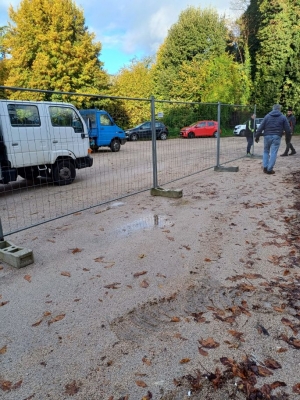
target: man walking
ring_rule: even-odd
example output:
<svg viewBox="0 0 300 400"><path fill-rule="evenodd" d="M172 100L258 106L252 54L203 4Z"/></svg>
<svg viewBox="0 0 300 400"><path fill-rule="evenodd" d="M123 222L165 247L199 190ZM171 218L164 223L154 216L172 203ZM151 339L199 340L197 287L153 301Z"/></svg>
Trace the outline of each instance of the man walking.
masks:
<svg viewBox="0 0 300 400"><path fill-rule="evenodd" d="M275 172L273 168L275 164L279 147L281 142L281 138L284 131L287 137L291 137L291 130L290 125L285 115L281 114L281 106L278 104L274 104L272 111L265 116L262 122L257 130L255 140L258 143L260 135L264 135L263 167L264 173L270 174L274 174Z"/></svg>
<svg viewBox="0 0 300 400"><path fill-rule="evenodd" d="M291 131L291 135L289 136L286 135L285 139L286 143L286 147L285 152L280 156L285 156L297 154L291 142L291 138L294 132L295 127L296 123L296 119L294 115L293 116L293 111L291 107L289 107L287 113L287 118L290 125ZM291 151L288 155L289 149L291 149Z"/></svg>
<svg viewBox="0 0 300 400"><path fill-rule="evenodd" d="M245 137L246 135L247 145L247 155L248 157L252 155L251 152L251 148L253 144L253 135L256 131L256 123L255 119L256 115L254 114L252 114L250 119L246 122Z"/></svg>

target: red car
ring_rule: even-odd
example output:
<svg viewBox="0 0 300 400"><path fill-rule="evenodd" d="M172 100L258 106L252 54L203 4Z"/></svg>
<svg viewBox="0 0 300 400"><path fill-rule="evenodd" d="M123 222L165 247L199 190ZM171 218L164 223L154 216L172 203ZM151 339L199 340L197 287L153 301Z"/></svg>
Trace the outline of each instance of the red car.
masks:
<svg viewBox="0 0 300 400"><path fill-rule="evenodd" d="M180 132L180 136L184 138L206 137L217 137L218 127L218 122L210 120L205 120L207 121L199 121L187 127L182 128Z"/></svg>

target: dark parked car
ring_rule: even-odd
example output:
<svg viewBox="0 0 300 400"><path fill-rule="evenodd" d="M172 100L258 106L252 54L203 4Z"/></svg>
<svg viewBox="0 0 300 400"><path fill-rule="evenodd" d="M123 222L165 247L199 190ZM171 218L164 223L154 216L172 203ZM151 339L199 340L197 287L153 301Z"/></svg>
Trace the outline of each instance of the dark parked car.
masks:
<svg viewBox="0 0 300 400"><path fill-rule="evenodd" d="M152 122L149 121L142 123L131 129L129 129L125 131L126 139L129 141L136 141L140 139L151 139L152 137L151 127L151 123ZM156 137L157 139L166 140L168 136L168 129L163 123L156 121L155 124L156 133Z"/></svg>

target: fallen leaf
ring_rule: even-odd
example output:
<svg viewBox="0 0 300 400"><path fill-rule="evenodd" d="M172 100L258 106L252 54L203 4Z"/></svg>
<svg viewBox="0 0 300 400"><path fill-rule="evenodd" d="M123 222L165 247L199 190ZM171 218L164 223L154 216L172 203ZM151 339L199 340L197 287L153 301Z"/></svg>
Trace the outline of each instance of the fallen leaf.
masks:
<svg viewBox="0 0 300 400"><path fill-rule="evenodd" d="M140 285L142 288L146 288L150 285L149 284L146 280L143 280L140 284Z"/></svg>
<svg viewBox="0 0 300 400"><path fill-rule="evenodd" d="M0 349L0 354L5 354L7 350L7 346L6 345Z"/></svg>
<svg viewBox="0 0 300 400"><path fill-rule="evenodd" d="M188 245L185 245L181 246L188 250L192 250L191 249Z"/></svg>
<svg viewBox="0 0 300 400"><path fill-rule="evenodd" d="M65 386L65 393L69 395L70 396L72 396L76 394L80 389L79 385L77 384L75 380L70 383L66 385Z"/></svg>
<svg viewBox="0 0 300 400"><path fill-rule="evenodd" d="M144 381L138 380L134 382L136 383L136 385L140 387L146 388L147 386L147 385Z"/></svg>
<svg viewBox="0 0 300 400"><path fill-rule="evenodd" d="M174 237L166 236L168 240L173 241L175 240Z"/></svg>
<svg viewBox="0 0 300 400"><path fill-rule="evenodd" d="M219 347L219 343L214 341L214 339L210 337L206 339L203 339L199 340L199 342L202 346L206 348L210 348L210 349Z"/></svg>
<svg viewBox="0 0 300 400"><path fill-rule="evenodd" d="M114 283L106 285L103 287L110 289L116 289L120 288L117 286L122 284L121 283L115 282Z"/></svg>
<svg viewBox="0 0 300 400"><path fill-rule="evenodd" d="M156 273L158 274L155 276L159 277L166 278L166 276L160 273Z"/></svg>
<svg viewBox="0 0 300 400"><path fill-rule="evenodd" d="M43 313L43 316L46 317L51 315L51 312L47 311Z"/></svg>
<svg viewBox="0 0 300 400"><path fill-rule="evenodd" d="M237 339L241 341L245 341L244 340L242 337L244 333L243 332L239 332L234 330L228 330L229 333Z"/></svg>
<svg viewBox="0 0 300 400"><path fill-rule="evenodd" d="M300 394L300 383L298 383L294 385L293 388L293 392L299 394Z"/></svg>
<svg viewBox="0 0 300 400"><path fill-rule="evenodd" d="M261 376L263 376L264 377L273 375L273 373L269 370L266 368L261 366L257 366L258 375Z"/></svg>
<svg viewBox="0 0 300 400"><path fill-rule="evenodd" d="M285 382L277 381L276 381L272 383L271 386L272 390L273 390L279 387L283 387L287 386Z"/></svg>
<svg viewBox="0 0 300 400"><path fill-rule="evenodd" d="M96 258L93 260L96 262L102 262L104 258L105 257L101 256Z"/></svg>
<svg viewBox="0 0 300 400"><path fill-rule="evenodd" d="M143 363L144 363L149 366L151 365L151 361L146 357L143 357L142 359Z"/></svg>
<svg viewBox="0 0 300 400"><path fill-rule="evenodd" d="M65 314L62 314L58 315L52 319L53 320L48 321L48 325L53 324L51 323L57 322L61 320L65 317Z"/></svg>
<svg viewBox="0 0 300 400"><path fill-rule="evenodd" d="M40 325L43 320L44 319L40 319L40 320L33 324L32 323L32 327L36 327L36 326Z"/></svg>
<svg viewBox="0 0 300 400"><path fill-rule="evenodd" d="M208 352L204 350L200 347L198 347L198 349L199 353L203 356L208 356Z"/></svg>
<svg viewBox="0 0 300 400"><path fill-rule="evenodd" d="M75 249L70 249L72 250L72 254L74 254L78 253L82 251L82 249L78 248L73 248Z"/></svg>
<svg viewBox="0 0 300 400"><path fill-rule="evenodd" d="M0 270L3 270L4 267L1 265L0 266Z"/></svg>
<svg viewBox="0 0 300 400"><path fill-rule="evenodd" d="M0 388L4 391L10 391L12 387L12 382L8 381L0 380Z"/></svg>
<svg viewBox="0 0 300 400"><path fill-rule="evenodd" d="M6 302L0 302L0 307L5 305L9 303L9 301L4 301Z"/></svg>
<svg viewBox="0 0 300 400"><path fill-rule="evenodd" d="M176 333L175 332L174 337L182 340L189 340L183 337L182 336L180 333Z"/></svg>
<svg viewBox="0 0 300 400"><path fill-rule="evenodd" d="M50 242L52 243L55 243L55 240L49 239L46 240Z"/></svg>
<svg viewBox="0 0 300 400"><path fill-rule="evenodd" d="M137 277L147 274L147 271L140 271L142 272L137 272L133 274L133 277L137 278Z"/></svg>
<svg viewBox="0 0 300 400"><path fill-rule="evenodd" d="M144 254L140 254L139 257L141 259L145 258L147 256Z"/></svg>
<svg viewBox="0 0 300 400"><path fill-rule="evenodd" d="M87 268L83 268L83 271L89 271L91 270Z"/></svg>
<svg viewBox="0 0 300 400"><path fill-rule="evenodd" d="M21 380L17 382L12 386L12 389L15 390L21 387L23 381Z"/></svg>
<svg viewBox="0 0 300 400"><path fill-rule="evenodd" d="M184 364L190 362L190 359L188 358L184 358L180 360L180 364Z"/></svg>
<svg viewBox="0 0 300 400"><path fill-rule="evenodd" d="M282 353L287 351L289 349L281 347L276 350L278 353Z"/></svg>
<svg viewBox="0 0 300 400"><path fill-rule="evenodd" d="M146 396L143 396L142 400L151 400L153 396L151 392L149 391L148 391Z"/></svg>
<svg viewBox="0 0 300 400"><path fill-rule="evenodd" d="M207 262L211 262L211 259L207 258L205 258L204 261Z"/></svg>
<svg viewBox="0 0 300 400"><path fill-rule="evenodd" d="M281 320L281 322L285 325L289 327L293 330L294 334L297 334L298 332L298 330L292 322L286 318L283 317Z"/></svg>
<svg viewBox="0 0 300 400"><path fill-rule="evenodd" d="M31 276L29 275L25 275L24 278L26 280L29 282L31 282Z"/></svg>
<svg viewBox="0 0 300 400"><path fill-rule="evenodd" d="M264 363L267 368L276 369L282 368L281 364L277 362L277 361L271 358L264 360Z"/></svg>
<svg viewBox="0 0 300 400"><path fill-rule="evenodd" d="M172 317L170 321L173 322L180 322L180 318L175 316L173 317Z"/></svg>
<svg viewBox="0 0 300 400"><path fill-rule="evenodd" d="M70 272L65 271L61 272L61 274L62 276L71 277L71 276Z"/></svg>

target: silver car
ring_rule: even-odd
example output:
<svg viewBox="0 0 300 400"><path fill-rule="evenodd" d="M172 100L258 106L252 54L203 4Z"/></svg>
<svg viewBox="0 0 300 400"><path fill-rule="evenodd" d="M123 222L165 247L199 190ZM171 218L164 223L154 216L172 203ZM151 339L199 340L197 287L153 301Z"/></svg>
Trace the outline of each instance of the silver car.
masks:
<svg viewBox="0 0 300 400"><path fill-rule="evenodd" d="M233 132L235 136L245 136L246 124L247 121L240 125L236 125ZM257 129L261 123L263 119L264 118L256 118L256 123Z"/></svg>

